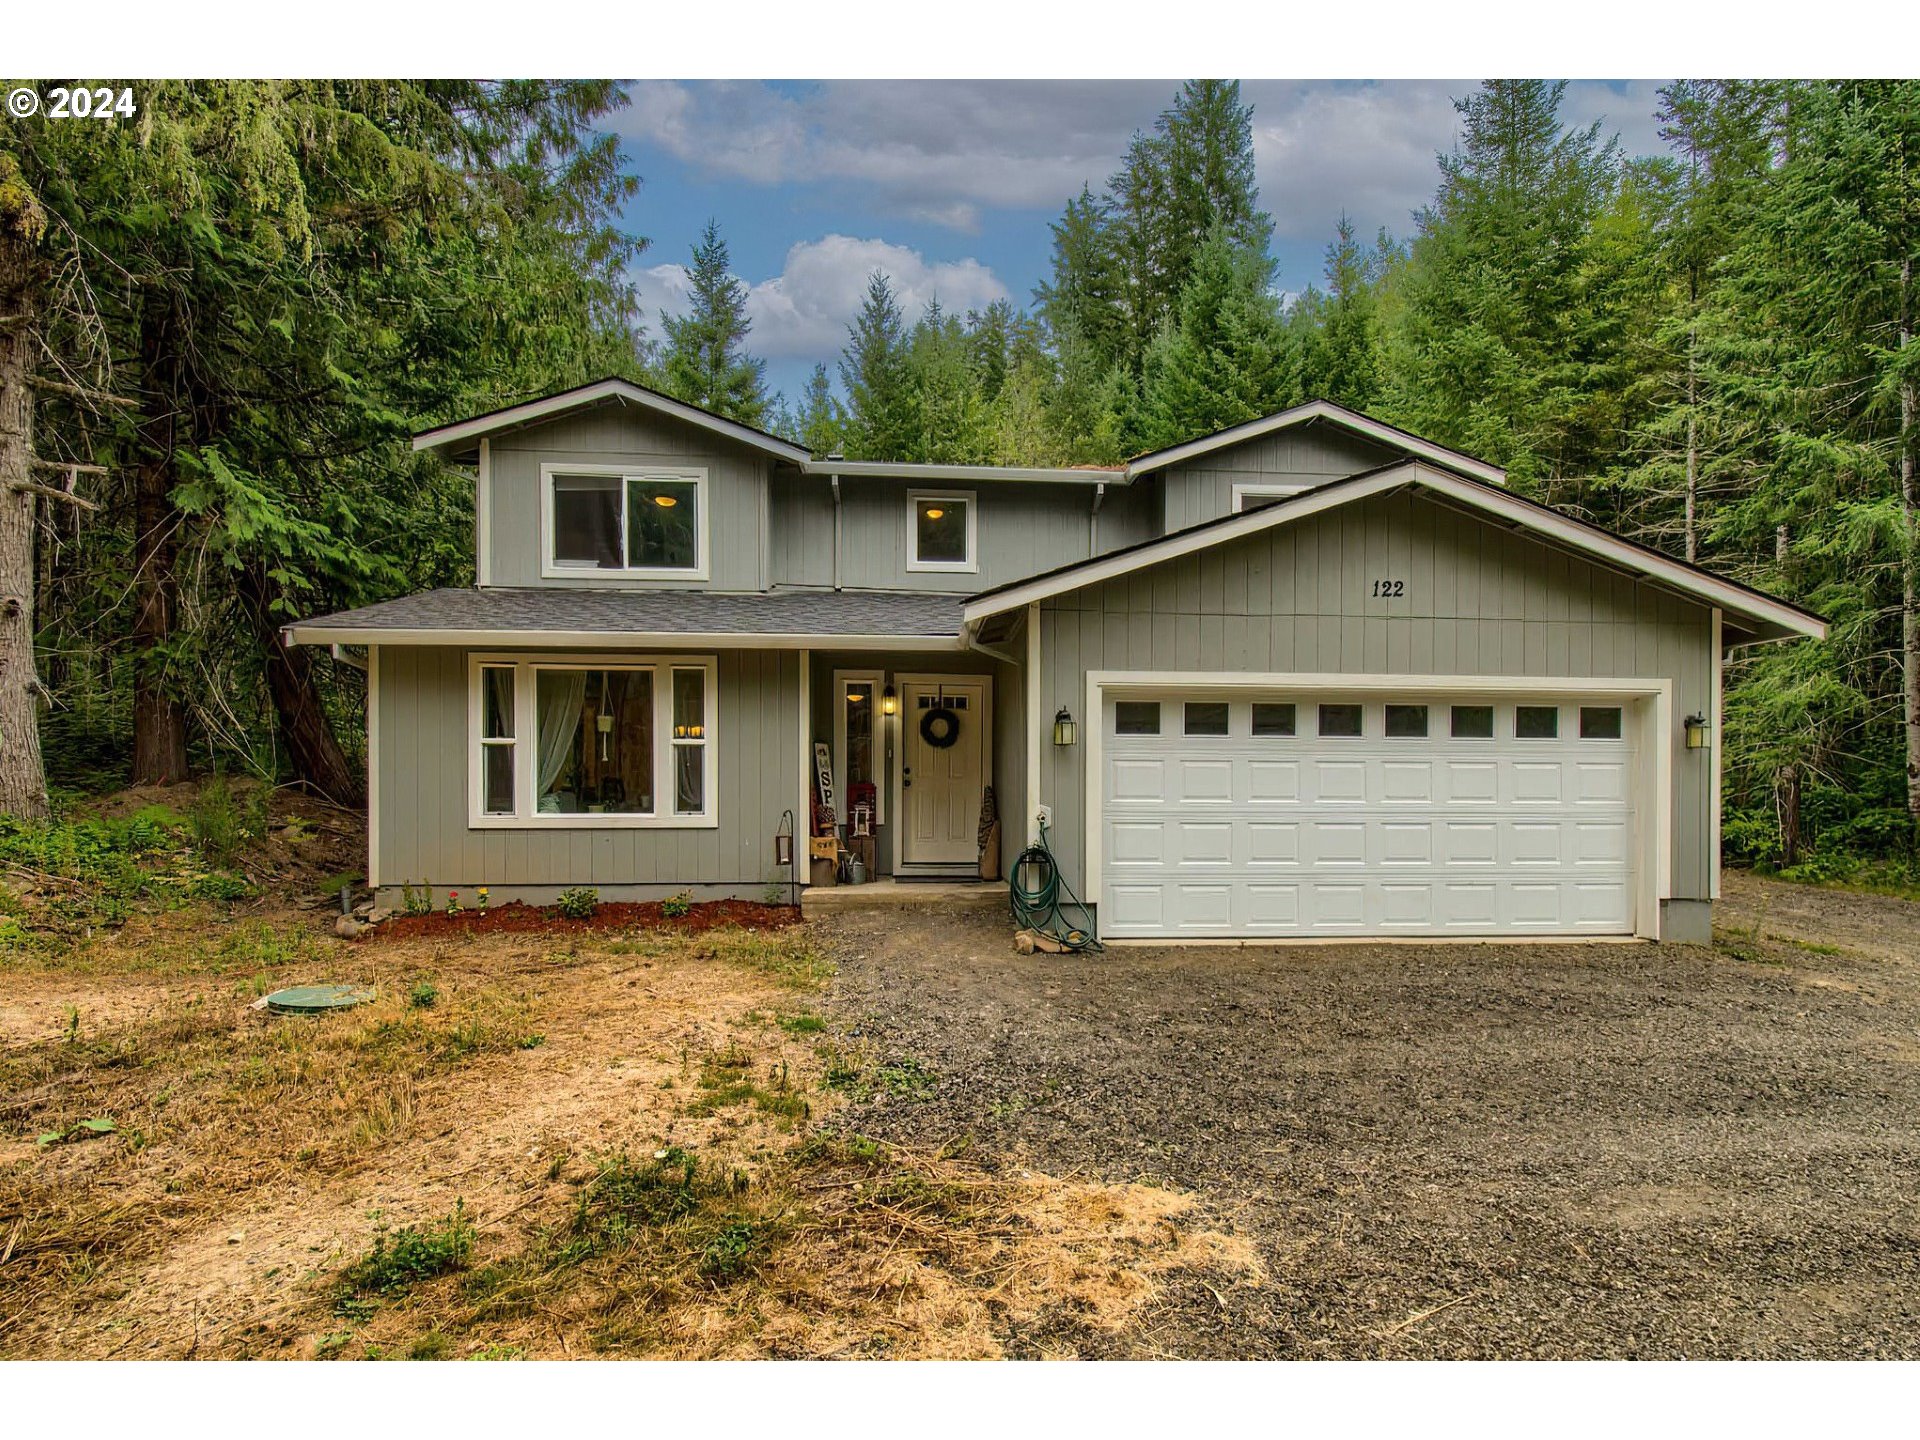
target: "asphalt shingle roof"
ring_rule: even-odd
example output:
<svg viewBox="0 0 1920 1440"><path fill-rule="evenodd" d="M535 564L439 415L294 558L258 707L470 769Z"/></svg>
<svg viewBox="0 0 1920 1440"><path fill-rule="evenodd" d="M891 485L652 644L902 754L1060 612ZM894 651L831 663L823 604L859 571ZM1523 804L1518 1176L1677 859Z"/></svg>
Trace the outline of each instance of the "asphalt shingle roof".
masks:
<svg viewBox="0 0 1920 1440"><path fill-rule="evenodd" d="M288 627L301 642L326 642L329 632L436 630L452 632L568 632L626 634L735 634L746 635L954 637L960 633L963 596L916 592L790 590L767 593L721 593L699 590L602 590L555 588L448 589L423 592L360 608L305 620Z"/></svg>

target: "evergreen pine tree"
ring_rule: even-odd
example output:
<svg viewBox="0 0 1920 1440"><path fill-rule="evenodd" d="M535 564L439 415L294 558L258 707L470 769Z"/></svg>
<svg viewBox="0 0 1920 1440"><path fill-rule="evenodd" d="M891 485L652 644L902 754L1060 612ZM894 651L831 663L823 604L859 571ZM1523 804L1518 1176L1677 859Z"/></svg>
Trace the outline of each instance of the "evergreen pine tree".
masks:
<svg viewBox="0 0 1920 1440"><path fill-rule="evenodd" d="M1302 342L1302 391L1307 398L1322 398L1365 411L1376 404L1380 387L1380 357L1376 318L1374 254L1359 246L1351 220L1343 213L1336 227L1336 239L1327 247L1325 277L1329 288L1324 296L1315 294L1307 310L1314 323Z"/></svg>
<svg viewBox="0 0 1920 1440"><path fill-rule="evenodd" d="M849 339L838 366L847 400L846 449L849 459L912 459L920 437L919 409L908 359L908 338L905 323L888 277L878 272L871 276L862 308L849 328Z"/></svg>
<svg viewBox="0 0 1920 1440"><path fill-rule="evenodd" d="M668 394L749 425L761 425L768 419L769 403L764 380L765 364L746 353L745 343L752 324L746 313L747 286L730 272L729 253L716 221L709 220L685 270L690 286L688 308L681 317L661 314L666 343L661 365L663 382Z"/></svg>
<svg viewBox="0 0 1920 1440"><path fill-rule="evenodd" d="M844 446L847 419L845 410L833 393L825 365L816 363L802 392L799 408L793 417L792 438L817 456L825 456L840 450Z"/></svg>

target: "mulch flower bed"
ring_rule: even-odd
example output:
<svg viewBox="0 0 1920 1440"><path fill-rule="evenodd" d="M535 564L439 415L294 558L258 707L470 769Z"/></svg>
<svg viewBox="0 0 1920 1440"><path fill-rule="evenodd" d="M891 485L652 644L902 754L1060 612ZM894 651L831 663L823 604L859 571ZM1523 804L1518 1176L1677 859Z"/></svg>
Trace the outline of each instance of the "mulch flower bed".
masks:
<svg viewBox="0 0 1920 1440"><path fill-rule="evenodd" d="M364 937L387 939L427 938L458 934L527 933L579 933L651 928L692 934L728 926L762 931L783 929L798 923L802 915L797 907L735 900L694 903L684 915L670 916L663 912L662 902L600 902L591 918L575 919L561 915L557 909L512 902L482 910L466 909L452 915L440 910L422 915L395 915L364 932Z"/></svg>

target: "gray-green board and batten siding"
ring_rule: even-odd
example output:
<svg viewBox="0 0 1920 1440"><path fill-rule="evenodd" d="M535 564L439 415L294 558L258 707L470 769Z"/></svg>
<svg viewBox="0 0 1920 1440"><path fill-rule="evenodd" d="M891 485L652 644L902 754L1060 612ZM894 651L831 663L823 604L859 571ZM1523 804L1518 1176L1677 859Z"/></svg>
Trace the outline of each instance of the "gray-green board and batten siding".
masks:
<svg viewBox="0 0 1920 1440"><path fill-rule="evenodd" d="M774 864L774 835L787 808L800 816L807 783L801 752L801 651L736 649L718 652L716 717L718 825L705 828L474 828L469 821L468 649L394 646L376 649L371 662L377 667L377 880L385 894L406 883L431 885L438 899L450 888L491 887L495 904L514 898L544 900L567 886L593 886L606 898L643 898L685 889L758 899L771 881L788 879ZM598 652L615 661L622 652Z"/></svg>
<svg viewBox="0 0 1920 1440"><path fill-rule="evenodd" d="M1062 704L1093 726L1101 717L1084 714L1089 671L1565 677L1672 680L1678 715L1711 710L1714 663L1711 610L1662 589L1416 494L1400 491L1376 496L1046 600L1041 605L1039 709L1047 718ZM1672 734L1672 871L1674 903L1708 901L1713 879L1710 751L1687 751L1677 723ZM1040 800L1054 809L1052 843L1064 877L1084 894L1086 748L1057 749L1042 738ZM1406 579L1404 599L1376 599L1369 583L1381 575Z"/></svg>

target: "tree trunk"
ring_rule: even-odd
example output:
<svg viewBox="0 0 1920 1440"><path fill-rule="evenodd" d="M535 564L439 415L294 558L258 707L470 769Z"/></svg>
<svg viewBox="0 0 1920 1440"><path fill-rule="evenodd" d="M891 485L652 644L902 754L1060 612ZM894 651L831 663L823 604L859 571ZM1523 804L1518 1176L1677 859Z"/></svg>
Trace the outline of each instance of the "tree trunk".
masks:
<svg viewBox="0 0 1920 1440"><path fill-rule="evenodd" d="M262 568L251 564L243 569L238 579L241 600L261 646L266 679L281 729L297 775L309 788L334 803L358 808L365 806L365 792L330 727L313 682L311 654L306 650L285 646L274 611L275 587Z"/></svg>
<svg viewBox="0 0 1920 1440"><path fill-rule="evenodd" d="M35 496L13 485L30 481L34 401L28 379L33 362L42 273L38 242L42 220L38 205L30 199L18 203L19 213L0 209L0 812L30 819L46 818L49 809L38 726L41 688L35 668L34 635L35 566L34 555Z"/></svg>
<svg viewBox="0 0 1920 1440"><path fill-rule="evenodd" d="M140 332L141 384L144 408L138 431L139 456L134 478L134 577L133 784L171 785L188 777L186 709L173 692L168 650L175 633L177 612L177 526L181 520L170 499L176 476L175 453L182 407L181 358L170 302L164 295L152 294L143 309Z"/></svg>
<svg viewBox="0 0 1920 1440"><path fill-rule="evenodd" d="M1907 763L1907 804L1910 818L1920 825L1920 614L1916 614L1916 567L1920 560L1916 553L1916 509L1920 504L1920 494L1916 494L1915 452L1916 396L1914 383L1904 380L1900 387L1899 465L1904 541L1902 564L1903 705ZM1911 340L1913 261L1910 254L1901 260L1898 345L1902 354Z"/></svg>
<svg viewBox="0 0 1920 1440"><path fill-rule="evenodd" d="M1800 824L1801 781L1799 767L1790 763L1776 777L1776 794L1777 816L1781 840L1781 868L1791 868L1799 862L1801 841Z"/></svg>

